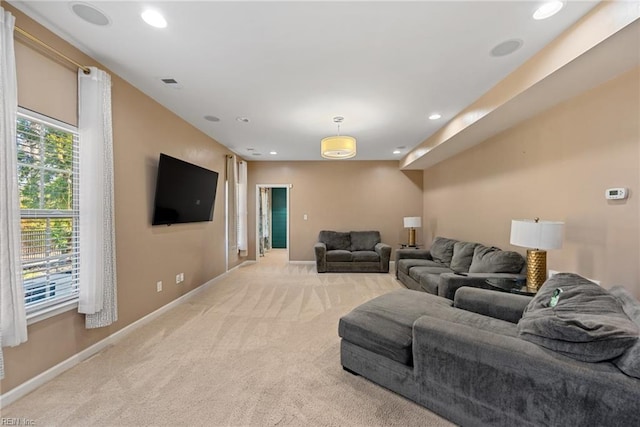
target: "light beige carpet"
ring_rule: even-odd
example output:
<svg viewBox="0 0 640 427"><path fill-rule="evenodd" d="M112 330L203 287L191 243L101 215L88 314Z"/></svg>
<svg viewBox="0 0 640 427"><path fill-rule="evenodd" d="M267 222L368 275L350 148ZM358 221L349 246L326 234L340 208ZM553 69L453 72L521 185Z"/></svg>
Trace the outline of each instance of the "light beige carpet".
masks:
<svg viewBox="0 0 640 427"><path fill-rule="evenodd" d="M15 417L35 420L37 426L198 426L447 426L451 424L425 409L361 377L353 376L341 368L339 357L338 319L360 303L400 287L391 274L317 274L313 265L290 264L286 262L286 251L273 250L257 263L240 267L204 291L60 376L3 410L2 417Z"/></svg>

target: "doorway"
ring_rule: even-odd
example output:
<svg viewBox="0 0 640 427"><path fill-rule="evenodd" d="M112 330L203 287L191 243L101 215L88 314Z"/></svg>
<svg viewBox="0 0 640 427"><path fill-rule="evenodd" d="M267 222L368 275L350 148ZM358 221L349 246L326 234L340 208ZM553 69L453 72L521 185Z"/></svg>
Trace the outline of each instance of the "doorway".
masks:
<svg viewBox="0 0 640 427"><path fill-rule="evenodd" d="M275 249L287 249L287 222L288 218L287 205L287 196L285 188L271 188L271 198L272 202L271 207L271 215L272 219L271 224L271 237L272 235L271 247Z"/></svg>
<svg viewBox="0 0 640 427"><path fill-rule="evenodd" d="M290 195L289 193L290 185L272 185L262 184L256 186L256 234L257 238L256 251L256 261L268 255L270 251L275 250L281 253L284 249L287 253L287 261L289 258L289 217Z"/></svg>

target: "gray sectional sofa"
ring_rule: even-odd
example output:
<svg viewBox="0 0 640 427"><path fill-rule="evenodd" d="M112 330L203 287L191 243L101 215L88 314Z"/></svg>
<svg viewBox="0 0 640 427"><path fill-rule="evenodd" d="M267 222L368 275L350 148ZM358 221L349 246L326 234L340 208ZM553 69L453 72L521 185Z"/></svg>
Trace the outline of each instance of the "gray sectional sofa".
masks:
<svg viewBox="0 0 640 427"><path fill-rule="evenodd" d="M581 277L570 274L559 274L548 280L535 297L531 297L467 287L457 290L453 301L423 292L400 289L374 299L356 308L340 320L341 362L345 370L362 376L418 403L457 424L470 426L640 426L640 343L637 336L640 323L640 303L622 288L607 291ZM555 292L561 294L554 307L551 301Z"/></svg>
<svg viewBox="0 0 640 427"><path fill-rule="evenodd" d="M456 289L462 286L469 286L483 288L491 288L485 283L488 278L510 278L525 281L526 277L525 259L519 253L511 251L503 251L495 247L489 247L479 243L461 241L442 237L435 237L429 250L413 249L404 249L396 250L395 266L397 279L409 289L417 290L453 299Z"/></svg>
<svg viewBox="0 0 640 427"><path fill-rule="evenodd" d="M359 231L341 232L324 230L319 233L318 242L314 245L317 273L334 272L377 272L388 273L391 253L391 248L388 244L382 243L379 231Z"/></svg>

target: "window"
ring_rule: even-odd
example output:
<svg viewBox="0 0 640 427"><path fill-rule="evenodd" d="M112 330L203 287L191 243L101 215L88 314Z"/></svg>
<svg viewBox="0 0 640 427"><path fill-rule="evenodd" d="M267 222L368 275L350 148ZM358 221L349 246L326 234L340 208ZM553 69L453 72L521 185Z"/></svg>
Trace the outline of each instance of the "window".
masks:
<svg viewBox="0 0 640 427"><path fill-rule="evenodd" d="M26 310L28 316L78 298L78 264L79 260L78 239L78 137L77 128L23 109L18 113L17 126L18 179L21 214L22 260Z"/></svg>

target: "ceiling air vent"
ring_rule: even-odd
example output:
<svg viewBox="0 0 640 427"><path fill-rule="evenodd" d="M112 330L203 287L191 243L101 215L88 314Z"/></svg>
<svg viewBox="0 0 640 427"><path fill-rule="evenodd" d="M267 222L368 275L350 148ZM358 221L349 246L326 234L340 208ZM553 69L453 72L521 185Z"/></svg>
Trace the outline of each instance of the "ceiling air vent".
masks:
<svg viewBox="0 0 640 427"><path fill-rule="evenodd" d="M166 84L165 85L174 89L181 89L182 87L175 79L171 78L161 78L161 81Z"/></svg>

